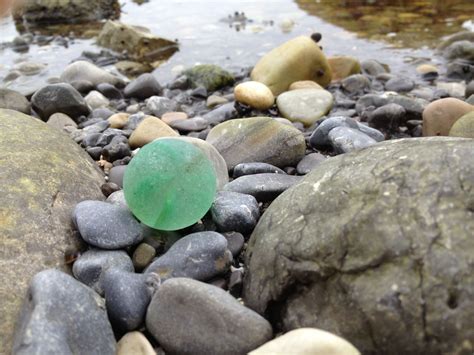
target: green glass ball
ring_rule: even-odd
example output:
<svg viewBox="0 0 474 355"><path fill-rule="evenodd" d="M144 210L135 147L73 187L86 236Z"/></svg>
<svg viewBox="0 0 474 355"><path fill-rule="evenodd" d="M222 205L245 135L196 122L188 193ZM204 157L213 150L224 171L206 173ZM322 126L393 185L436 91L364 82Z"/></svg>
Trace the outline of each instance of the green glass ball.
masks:
<svg viewBox="0 0 474 355"><path fill-rule="evenodd" d="M123 183L124 194L127 204L132 212L141 222L150 227L161 230L178 230L194 224L208 212L214 200L216 192L216 175L213 165L200 149L188 142L170 139L160 139L145 145L131 161L125 171Z"/></svg>

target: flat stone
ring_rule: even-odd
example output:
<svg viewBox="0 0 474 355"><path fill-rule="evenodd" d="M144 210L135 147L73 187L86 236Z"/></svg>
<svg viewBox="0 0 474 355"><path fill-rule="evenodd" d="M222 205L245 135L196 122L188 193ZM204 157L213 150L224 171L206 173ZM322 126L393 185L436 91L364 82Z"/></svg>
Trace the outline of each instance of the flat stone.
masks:
<svg viewBox="0 0 474 355"><path fill-rule="evenodd" d="M61 74L60 79L63 82L70 83L81 81L86 81L90 83L95 87L102 83L107 83L115 86L124 84L122 79L95 65L87 61L75 61L67 66Z"/></svg>
<svg viewBox="0 0 474 355"><path fill-rule="evenodd" d="M306 155L298 164L296 168L297 169L297 173L301 175L305 175L312 171L313 170L325 160L327 159L325 156L319 153L313 153Z"/></svg>
<svg viewBox="0 0 474 355"><path fill-rule="evenodd" d="M215 232L208 231L193 233L182 238L172 245L170 249L163 255L157 258L145 271L147 273L155 273L159 275L162 281L172 278L179 277L185 277L203 281L209 280L228 271L232 260L232 254L227 248L227 241L224 236Z"/></svg>
<svg viewBox="0 0 474 355"><path fill-rule="evenodd" d="M389 80L385 83L385 90L389 91L400 92L408 92L414 89L415 85L415 84L410 78L404 77L396 77Z"/></svg>
<svg viewBox="0 0 474 355"><path fill-rule="evenodd" d="M153 113L154 116L160 117L164 114L168 112L173 112L177 110L178 106L177 102L166 97L158 96L152 96L146 100L146 108Z"/></svg>
<svg viewBox="0 0 474 355"><path fill-rule="evenodd" d="M52 127L56 128L60 131L64 131L65 127L70 127L77 128L77 123L71 118L67 115L62 113L56 113L52 115L51 115L47 121L46 123Z"/></svg>
<svg viewBox="0 0 474 355"><path fill-rule="evenodd" d="M103 175L84 151L65 134L58 131L37 119L15 111L0 109L0 150L2 154L0 161L0 183L2 193L0 199L0 281L0 353L10 353L14 326L22 300L29 282L33 275L46 268L54 267L65 270L64 257L66 252L74 253L83 247L81 241L73 232L70 220L71 213L75 205L83 199L103 199L100 187L104 182Z"/></svg>
<svg viewBox="0 0 474 355"><path fill-rule="evenodd" d="M216 125L230 119L237 117L238 114L236 110L233 102L229 102L218 107L202 116L205 119L211 124Z"/></svg>
<svg viewBox="0 0 474 355"><path fill-rule="evenodd" d="M115 338L105 310L104 300L93 291L65 273L50 268L39 273L31 280L19 319L13 346L13 354L90 354L94 353L114 355L116 346Z"/></svg>
<svg viewBox="0 0 474 355"><path fill-rule="evenodd" d="M183 120L175 120L173 121L169 124L172 128L185 133L190 132L201 131L209 127L209 122L205 119L201 117L197 116L198 117L195 117Z"/></svg>
<svg viewBox="0 0 474 355"><path fill-rule="evenodd" d="M0 109L8 109L18 111L26 114L30 114L31 108L30 104L28 100L25 96L20 93L13 90L2 88L0 91Z"/></svg>
<svg viewBox="0 0 474 355"><path fill-rule="evenodd" d="M188 115L184 112L167 112L161 116L161 120L164 122L169 125L172 122L180 120L184 120L188 119Z"/></svg>
<svg viewBox="0 0 474 355"><path fill-rule="evenodd" d="M66 114L72 118L75 119L82 115L86 116L91 112L85 101L77 90L75 90L70 84L50 84L35 92L31 99L33 108L44 121L45 121L53 114L58 112Z"/></svg>
<svg viewBox="0 0 474 355"><path fill-rule="evenodd" d="M206 102L206 106L209 108L213 108L220 105L225 104L229 102L229 100L221 96L215 95L211 95L207 98Z"/></svg>
<svg viewBox="0 0 474 355"><path fill-rule="evenodd" d="M153 116L146 116L138 125L130 137L129 140L130 147L133 149L142 147L158 138L167 137L175 137L180 135L165 123L158 118Z"/></svg>
<svg viewBox="0 0 474 355"><path fill-rule="evenodd" d="M336 127L329 132L328 138L335 151L339 153L346 153L365 148L369 146L377 143L377 141L367 135L363 133L358 130L352 128L340 126L341 127Z"/></svg>
<svg viewBox="0 0 474 355"><path fill-rule="evenodd" d="M271 325L261 316L240 304L237 300L225 291L214 286L190 279L176 278L165 282L154 296L148 310L146 320L147 328L164 349L166 352L184 354L245 354L271 339L272 335ZM203 329L212 337L203 336ZM186 327L183 327L182 319L186 319Z"/></svg>
<svg viewBox="0 0 474 355"><path fill-rule="evenodd" d="M283 170L270 164L264 163L242 163L235 166L233 170L233 179L240 177L240 176L256 174L264 173L287 174Z"/></svg>
<svg viewBox="0 0 474 355"><path fill-rule="evenodd" d="M261 110L265 110L271 107L274 103L275 98L272 92L266 85L259 82L253 81L249 81L237 85L234 89L235 100L251 107Z"/></svg>
<svg viewBox="0 0 474 355"><path fill-rule="evenodd" d="M157 80L152 74L148 73L144 73L137 78L131 81L124 89L124 93L125 97L131 97L136 98L140 100L144 100L152 96L160 95L163 91L161 86Z"/></svg>
<svg viewBox="0 0 474 355"><path fill-rule="evenodd" d="M325 90L315 89L302 89L285 92L277 97L277 104L278 108L283 116L293 122L300 122L307 126L310 126L320 118L329 112L333 105L333 98L332 94Z"/></svg>
<svg viewBox="0 0 474 355"><path fill-rule="evenodd" d="M156 353L152 346L145 336L141 333L137 331L133 331L128 333L123 336L117 344L117 351L116 355L156 355Z"/></svg>
<svg viewBox="0 0 474 355"><path fill-rule="evenodd" d="M109 251L94 249L87 251L83 254L74 262L72 270L74 277L86 285L90 287L100 295L103 296L104 292L103 287L103 278L106 272L110 269L115 269L124 271L133 272L134 270L132 261L125 251Z"/></svg>
<svg viewBox="0 0 474 355"><path fill-rule="evenodd" d="M234 231L246 234L251 232L257 223L260 216L259 208L257 200L253 196L229 191L222 191L217 194L210 211L213 219L217 226L219 231L224 232Z"/></svg>
<svg viewBox="0 0 474 355"><path fill-rule="evenodd" d="M230 182L224 187L224 191L231 191L254 196L258 201L265 202L274 200L280 194L295 184L301 181L301 177L288 175L263 173L263 174L245 175Z"/></svg>
<svg viewBox="0 0 474 355"><path fill-rule="evenodd" d="M341 85L344 90L350 94L360 94L365 92L370 89L371 83L369 79L364 75L360 74L354 74L342 80Z"/></svg>
<svg viewBox="0 0 474 355"><path fill-rule="evenodd" d="M253 117L255 118L236 119L219 124L210 131L206 139L206 141L212 144L220 153L224 158L227 164L228 169L231 170L238 164L246 162L262 162L271 164L280 167L295 165L299 162L304 155L306 147L303 134L296 128L282 124L268 117Z"/></svg>
<svg viewBox="0 0 474 355"><path fill-rule="evenodd" d="M250 352L249 355L285 354L302 355L312 354L310 355L360 355L360 353L354 346L344 339L331 333L321 330L313 328L302 328L290 331L272 340L258 348Z"/></svg>
<svg viewBox="0 0 474 355"><path fill-rule="evenodd" d="M98 201L83 201L76 205L73 214L73 221L83 239L91 245L104 249L118 249L137 244L143 239L142 227L129 210L109 203Z"/></svg>
<svg viewBox="0 0 474 355"><path fill-rule="evenodd" d="M302 81L298 81L294 82L289 86L288 91L303 89L315 89L324 90L324 88L316 82L315 81L307 80L300 80Z"/></svg>

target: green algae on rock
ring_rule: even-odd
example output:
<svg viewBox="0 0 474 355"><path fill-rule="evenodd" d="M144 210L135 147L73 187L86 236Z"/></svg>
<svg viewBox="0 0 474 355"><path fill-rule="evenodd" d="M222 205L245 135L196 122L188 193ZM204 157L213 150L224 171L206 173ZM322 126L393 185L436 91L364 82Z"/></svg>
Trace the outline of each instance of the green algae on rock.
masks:
<svg viewBox="0 0 474 355"><path fill-rule="evenodd" d="M124 176L124 191L127 204L136 217L143 223L153 228L161 230L178 230L192 225L205 215L211 206L216 192L216 175L212 164L200 149L187 142L170 139L160 139L148 144L142 148L129 164Z"/></svg>
<svg viewBox="0 0 474 355"><path fill-rule="evenodd" d="M216 65L208 64L201 65L197 65L191 68L184 71L183 74L187 76L193 88L194 87L203 86L209 92L217 90L225 86L231 85L234 83L235 79L233 75Z"/></svg>

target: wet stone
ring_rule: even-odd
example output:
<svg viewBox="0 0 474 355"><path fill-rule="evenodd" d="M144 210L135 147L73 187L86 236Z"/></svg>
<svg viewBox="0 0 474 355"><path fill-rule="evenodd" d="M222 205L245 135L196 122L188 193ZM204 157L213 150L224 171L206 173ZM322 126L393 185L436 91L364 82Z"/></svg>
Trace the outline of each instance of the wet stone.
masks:
<svg viewBox="0 0 474 355"><path fill-rule="evenodd" d="M303 175L307 174L314 169L325 160L327 159L325 156L319 153L313 153L306 155L298 164L296 168L298 174Z"/></svg>
<svg viewBox="0 0 474 355"><path fill-rule="evenodd" d="M264 173L268 173L285 174L283 170L277 167L267 163L262 163L256 162L254 163L242 163L235 166L233 170L233 178L237 178L241 176L248 175Z"/></svg>
<svg viewBox="0 0 474 355"><path fill-rule="evenodd" d="M361 149L377 143L377 141L365 134L355 129L347 127L340 126L333 129L329 132L328 137L329 140L334 149L339 153L346 153Z"/></svg>

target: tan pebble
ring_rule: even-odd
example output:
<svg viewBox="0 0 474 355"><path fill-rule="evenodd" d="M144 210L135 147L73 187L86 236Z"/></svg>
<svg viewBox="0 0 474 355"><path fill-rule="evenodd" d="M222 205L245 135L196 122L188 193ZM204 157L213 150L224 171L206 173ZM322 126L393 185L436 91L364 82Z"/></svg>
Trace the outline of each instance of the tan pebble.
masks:
<svg viewBox="0 0 474 355"><path fill-rule="evenodd" d="M356 58L348 56L335 56L327 59L332 72L332 80L335 81L343 79L351 75L355 74L359 74L361 71L361 67L359 62Z"/></svg>
<svg viewBox="0 0 474 355"><path fill-rule="evenodd" d="M188 116L186 113L182 112L168 112L164 114L163 114L161 118L161 120L167 124L169 124L172 122L179 120L184 120L188 118Z"/></svg>
<svg viewBox="0 0 474 355"><path fill-rule="evenodd" d="M308 80L303 80L305 81L297 81L291 84L289 88L289 91L293 90L304 89L319 89L324 90L324 88L316 82Z"/></svg>
<svg viewBox="0 0 474 355"><path fill-rule="evenodd" d="M257 109L265 110L271 107L274 103L275 98L272 92L266 85L259 82L253 81L249 81L237 85L234 89L234 93L236 101L243 103Z"/></svg>
<svg viewBox="0 0 474 355"><path fill-rule="evenodd" d="M113 128L122 129L128 122L129 118L129 114L127 113L116 113L109 117L108 120L109 123L111 128Z"/></svg>
<svg viewBox="0 0 474 355"><path fill-rule="evenodd" d="M116 355L156 355L156 354L152 346L145 336L141 333L137 331L133 331L128 333L123 336L117 344L117 348Z"/></svg>
<svg viewBox="0 0 474 355"><path fill-rule="evenodd" d="M137 270L141 270L148 266L156 254L156 250L150 245L146 243L141 243L135 250L133 254L132 260L134 265Z"/></svg>
<svg viewBox="0 0 474 355"><path fill-rule="evenodd" d="M225 98L221 96L216 95L212 95L207 98L206 105L208 108L212 108L222 104L224 104L228 102L228 99Z"/></svg>
<svg viewBox="0 0 474 355"><path fill-rule="evenodd" d="M360 352L350 343L344 339L329 332L313 328L300 328L289 332L266 343L253 351L250 352L249 355L278 355L282 354L303 355L360 355Z"/></svg>
<svg viewBox="0 0 474 355"><path fill-rule="evenodd" d="M421 64L423 65L419 65L416 69L417 73L422 74L434 73L438 73L438 69L436 66L429 64Z"/></svg>
<svg viewBox="0 0 474 355"><path fill-rule="evenodd" d="M129 144L132 149L139 148L152 141L158 138L165 137L171 137L180 136L175 131L159 118L152 116L146 116L140 123L132 133L129 139Z"/></svg>
<svg viewBox="0 0 474 355"><path fill-rule="evenodd" d="M430 103L423 111L423 136L445 136L449 135L449 132L454 123L462 116L469 112L474 111L474 106L467 103L461 100L453 98L443 98Z"/></svg>

